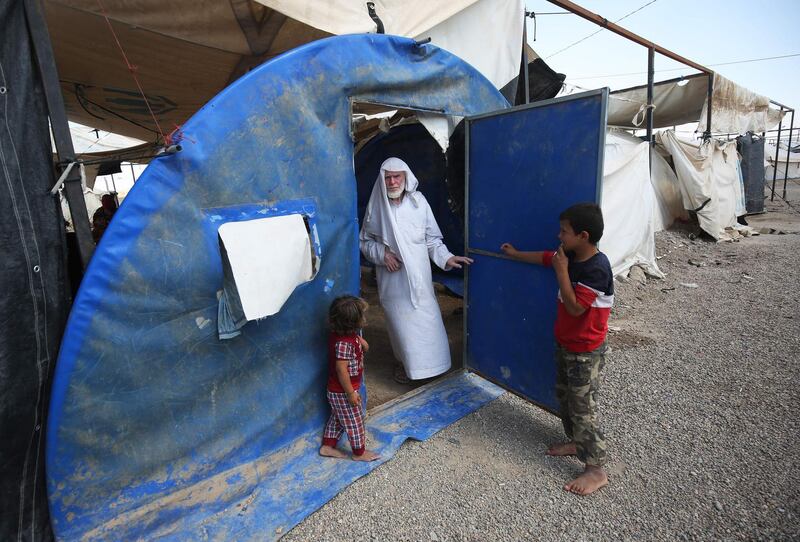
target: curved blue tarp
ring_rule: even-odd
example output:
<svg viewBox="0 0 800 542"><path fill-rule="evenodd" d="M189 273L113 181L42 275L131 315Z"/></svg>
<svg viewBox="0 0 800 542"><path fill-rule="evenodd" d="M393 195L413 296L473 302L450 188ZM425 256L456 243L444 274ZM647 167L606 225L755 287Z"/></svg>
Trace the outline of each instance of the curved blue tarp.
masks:
<svg viewBox="0 0 800 542"><path fill-rule="evenodd" d="M181 153L153 160L121 206L93 257L72 310L56 368L47 436L48 489L54 529L60 539L187 537L180 529L200 529L199 525L177 526L175 517L192 507L211 517L273 474L270 469L296 452L303 435L318 434L327 415L324 393L327 307L335 296L359 291L356 196L349 99L440 111L463 116L509 107L505 100L484 77L458 58L431 45L417 46L412 40L380 35L353 35L327 39L298 48L257 68L220 93L183 126ZM314 280L297 288L278 315L245 325L240 337L218 341L216 319L223 273L215 229L209 226L209 209L262 206L265 214L296 200L312 200L322 265ZM290 477L296 484L316 484L295 471Z"/></svg>

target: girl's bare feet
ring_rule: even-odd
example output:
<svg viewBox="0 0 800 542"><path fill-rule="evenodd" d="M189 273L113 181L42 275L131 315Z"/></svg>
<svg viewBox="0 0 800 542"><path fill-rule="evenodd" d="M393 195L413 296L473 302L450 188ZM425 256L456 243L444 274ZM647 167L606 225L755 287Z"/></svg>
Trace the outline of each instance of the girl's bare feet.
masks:
<svg viewBox="0 0 800 542"><path fill-rule="evenodd" d="M337 448L327 445L323 445L319 450L319 454L324 457L341 458L346 458L348 455Z"/></svg>
<svg viewBox="0 0 800 542"><path fill-rule="evenodd" d="M353 460L357 461L361 461L370 462L378 459L382 456L370 450L365 450L363 454L359 456L354 455L352 456Z"/></svg>
<svg viewBox="0 0 800 542"><path fill-rule="evenodd" d="M553 456L573 456L577 455L576 444L573 442L569 442L567 443L553 444L547 449L546 455Z"/></svg>
<svg viewBox="0 0 800 542"><path fill-rule="evenodd" d="M602 467L587 465L583 473L575 479L564 486L565 490L581 496L588 495L608 484L608 479L606 474Z"/></svg>

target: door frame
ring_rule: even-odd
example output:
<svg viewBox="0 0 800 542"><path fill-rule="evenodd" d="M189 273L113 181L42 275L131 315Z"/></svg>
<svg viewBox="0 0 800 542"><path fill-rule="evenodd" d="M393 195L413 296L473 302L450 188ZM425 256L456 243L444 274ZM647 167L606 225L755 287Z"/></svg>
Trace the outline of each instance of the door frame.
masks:
<svg viewBox="0 0 800 542"><path fill-rule="evenodd" d="M595 198L596 203L600 206L602 199L602 184L607 124L607 116L609 92L607 87L565 96L535 102L506 109L465 118L465 165L464 236L465 255L476 254L515 261L502 253L470 248L470 221L470 135L472 122L484 119L572 101L597 96L601 98L600 118L603 124L603 129L599 131L598 145L601 151L598 155L596 172L598 180ZM468 320L469 316L469 281L470 271L467 265L464 276L463 335L463 353L462 366L465 371L474 373L487 380L551 413L558 415L558 412L548 406L526 397L514 390L470 367L468 363L469 345Z"/></svg>

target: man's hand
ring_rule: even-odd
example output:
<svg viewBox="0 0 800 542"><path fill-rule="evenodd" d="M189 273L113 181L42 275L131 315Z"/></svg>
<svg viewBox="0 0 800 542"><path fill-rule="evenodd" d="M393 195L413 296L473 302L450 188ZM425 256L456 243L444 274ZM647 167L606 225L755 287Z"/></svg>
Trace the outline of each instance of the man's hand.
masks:
<svg viewBox="0 0 800 542"><path fill-rule="evenodd" d="M384 261L385 265L390 272L395 272L399 270L402 264L398 257L387 248L386 247L384 255Z"/></svg>
<svg viewBox="0 0 800 542"><path fill-rule="evenodd" d="M516 256L518 251L512 244L508 243L503 243L500 247L501 251L508 256L512 257Z"/></svg>
<svg viewBox="0 0 800 542"><path fill-rule="evenodd" d="M447 261L445 267L447 271L453 268L460 269L462 268L462 264L465 265L469 265L473 263L473 259L463 256L451 256Z"/></svg>
<svg viewBox="0 0 800 542"><path fill-rule="evenodd" d="M357 337L361 345L363 351L366 352L369 350L369 344L363 337L359 336Z"/></svg>
<svg viewBox="0 0 800 542"><path fill-rule="evenodd" d="M563 249L563 245L559 246L558 250L552 259L552 266L557 274L561 273L568 274L568 258Z"/></svg>
<svg viewBox="0 0 800 542"><path fill-rule="evenodd" d="M361 399L360 395L358 391L355 390L348 394L348 400L352 406L357 407L361 405Z"/></svg>

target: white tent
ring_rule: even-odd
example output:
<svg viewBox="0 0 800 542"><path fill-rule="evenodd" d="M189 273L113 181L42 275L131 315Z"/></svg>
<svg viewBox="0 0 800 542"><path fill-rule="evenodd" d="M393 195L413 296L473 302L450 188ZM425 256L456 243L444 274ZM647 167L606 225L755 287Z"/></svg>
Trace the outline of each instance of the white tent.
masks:
<svg viewBox="0 0 800 542"><path fill-rule="evenodd" d="M778 156L777 175L775 172L775 164L776 146L766 142L765 147L765 167L766 165L765 179L768 184L772 181L774 174L777 181L785 178L787 169L787 149L785 144L781 143L780 151ZM788 179L796 179L800 178L800 152L788 152Z"/></svg>
<svg viewBox="0 0 800 542"><path fill-rule="evenodd" d="M600 243L601 250L608 256L615 276L626 274L632 266L639 265L648 273L654 276L663 276L656 263L654 238L658 203L649 172L648 143L623 132L610 129L606 135L602 192L602 207L605 225L603 238Z"/></svg>
<svg viewBox="0 0 800 542"><path fill-rule="evenodd" d="M656 140L672 157L684 208L695 212L702 229L717 240L723 240L731 238L731 230L744 229L737 222L737 217L746 214L743 185L735 141L721 141L711 140L700 143L679 139L673 130L657 133Z"/></svg>

